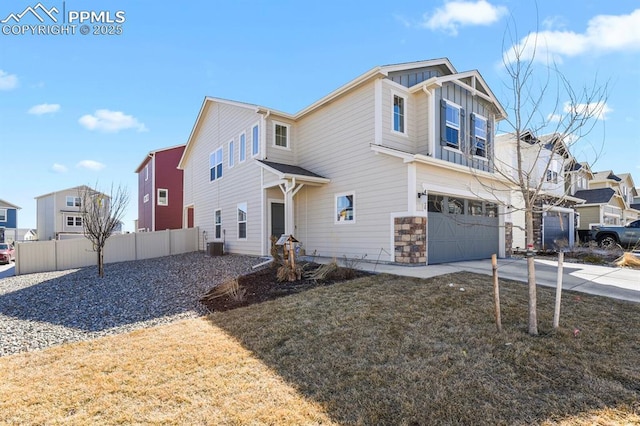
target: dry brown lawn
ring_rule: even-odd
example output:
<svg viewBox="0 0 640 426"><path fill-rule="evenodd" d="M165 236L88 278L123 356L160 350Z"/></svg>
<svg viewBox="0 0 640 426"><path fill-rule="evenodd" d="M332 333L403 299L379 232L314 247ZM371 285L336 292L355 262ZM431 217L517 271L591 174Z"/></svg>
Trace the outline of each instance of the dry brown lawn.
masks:
<svg viewBox="0 0 640 426"><path fill-rule="evenodd" d="M540 337L526 335L526 286L501 280L503 333L496 334L493 318L490 277L460 273L424 280L381 275L338 284L239 309L123 335L0 358L0 424L402 424L413 425L450 424L509 424L621 425L640 424L640 305L568 292L564 294L560 330L551 330L554 290L539 287Z"/></svg>

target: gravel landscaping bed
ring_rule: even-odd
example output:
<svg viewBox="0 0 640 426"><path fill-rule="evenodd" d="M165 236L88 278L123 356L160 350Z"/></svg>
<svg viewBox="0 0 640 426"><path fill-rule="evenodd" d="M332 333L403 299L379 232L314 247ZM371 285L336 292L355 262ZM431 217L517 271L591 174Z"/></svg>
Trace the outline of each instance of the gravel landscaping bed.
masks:
<svg viewBox="0 0 640 426"><path fill-rule="evenodd" d="M251 267L261 262L258 257L229 255L221 257L209 257L197 252L140 261L105 264L105 277L101 280L97 275L97 266L64 271L31 274L0 279L0 356L41 349L63 343L93 339L97 337L116 334L166 323L185 318L204 315L208 310L197 300L211 288L226 279L251 272Z"/></svg>

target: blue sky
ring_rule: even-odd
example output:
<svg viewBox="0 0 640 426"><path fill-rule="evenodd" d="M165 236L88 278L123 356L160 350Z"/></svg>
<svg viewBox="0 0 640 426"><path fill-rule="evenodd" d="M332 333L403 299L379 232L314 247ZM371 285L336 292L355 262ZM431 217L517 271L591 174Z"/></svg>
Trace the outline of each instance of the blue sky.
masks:
<svg viewBox="0 0 640 426"><path fill-rule="evenodd" d="M35 35L15 25L40 24L32 14L7 21L0 36L0 148L2 179L0 198L23 207L19 214L19 227L36 227L36 196L83 184L105 186L122 184L130 190L132 200L125 218L125 230L132 230L137 214L137 183L134 171L149 150L186 143L204 96L223 97L294 113L375 66L444 57L448 57L459 72L477 68L509 113L509 94L504 84L506 77L500 66L504 50L535 32L545 42L538 52L540 58L553 57L559 69L577 90L595 83L609 85L604 112L587 141L592 148L582 150L580 159L592 162L598 154L594 169L630 173L640 187L640 142L636 126L640 125L640 3L636 0L591 0L537 1L517 0L366 2L325 1L321 2L263 1L159 3L155 1L123 1L41 0L45 10L57 9L59 22L64 14L67 25L76 25L75 34ZM90 34L80 35L81 23L68 12L103 12L103 20L121 20L119 35L93 35L94 24L89 23ZM35 1L5 1L0 4L0 22L39 3ZM536 76L544 77L544 64L541 60ZM510 38L507 28L517 28L517 36ZM41 13L46 25L55 23Z"/></svg>

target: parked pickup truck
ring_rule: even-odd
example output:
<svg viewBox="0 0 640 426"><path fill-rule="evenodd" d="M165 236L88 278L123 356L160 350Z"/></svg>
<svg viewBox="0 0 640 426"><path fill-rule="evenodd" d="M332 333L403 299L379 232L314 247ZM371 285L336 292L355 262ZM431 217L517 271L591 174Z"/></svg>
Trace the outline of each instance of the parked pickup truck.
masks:
<svg viewBox="0 0 640 426"><path fill-rule="evenodd" d="M594 227L591 231L590 235L592 239L596 241L600 246L606 248L618 244L622 246L626 246L632 248L640 245L640 220L636 220L624 226L610 226Z"/></svg>

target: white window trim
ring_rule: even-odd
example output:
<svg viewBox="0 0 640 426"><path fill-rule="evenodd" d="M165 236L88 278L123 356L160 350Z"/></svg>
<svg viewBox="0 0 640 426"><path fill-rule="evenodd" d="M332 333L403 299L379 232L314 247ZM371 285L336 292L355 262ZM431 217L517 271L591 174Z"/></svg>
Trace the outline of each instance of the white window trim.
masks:
<svg viewBox="0 0 640 426"><path fill-rule="evenodd" d="M224 154L223 147L219 147L219 148L212 152L209 157L209 175L208 177L209 183L217 182L217 181L221 180L224 175L224 171L220 176L216 176L216 179L212 180L211 179L211 169L213 168L217 168L217 164L224 164ZM220 163L216 162L212 168L211 163L211 156L217 156L218 151L222 151L221 152L220 158L221 157Z"/></svg>
<svg viewBox="0 0 640 426"><path fill-rule="evenodd" d="M149 194L145 194L143 198L143 203L145 203L149 202Z"/></svg>
<svg viewBox="0 0 640 426"><path fill-rule="evenodd" d="M260 137L261 131L259 123L255 123L251 128L251 156L252 158L256 157L260 155L260 142L261 144ZM254 150L253 148L255 143L254 139L254 129L256 128L258 129L257 148L256 152L254 154Z"/></svg>
<svg viewBox="0 0 640 426"><path fill-rule="evenodd" d="M478 118L485 121L485 136L484 140L485 146L485 156L479 156L473 153L473 158L478 159L482 159L488 162L488 148L489 148L488 144L489 136L488 132L489 126L489 122L488 118L481 115L477 113L472 113L474 116L474 123ZM473 141L474 145L472 149L473 149L475 153L475 146L476 142L475 139ZM475 137L475 129L473 129L474 139Z"/></svg>
<svg viewBox="0 0 640 426"><path fill-rule="evenodd" d="M238 142L239 148L238 146L239 154L239 163L242 163L246 161L247 153L247 146L246 142L247 138L246 136L246 132L242 132L238 137L239 143ZM243 139L244 141L244 148L243 145Z"/></svg>
<svg viewBox="0 0 640 426"><path fill-rule="evenodd" d="M0 222L7 222L8 220L8 209L0 209Z"/></svg>
<svg viewBox="0 0 640 426"><path fill-rule="evenodd" d="M228 168L230 169L234 167L235 163L235 143L234 139L231 139L228 143Z"/></svg>
<svg viewBox="0 0 640 426"><path fill-rule="evenodd" d="M73 215L65 215L65 227L70 228L82 228L83 226L82 216ZM74 225L69 225L68 222L68 220L72 217ZM80 225L76 225L76 219L80 219L81 223Z"/></svg>
<svg viewBox="0 0 640 426"><path fill-rule="evenodd" d="M81 207L81 198L77 196L66 196L65 203L67 208L68 207ZM76 200L78 200L78 205L74 204L76 203ZM69 204L69 202L71 199L71 204Z"/></svg>
<svg viewBox="0 0 640 426"><path fill-rule="evenodd" d="M458 109L458 121L459 121L457 129L458 131L458 139L457 146L456 148L445 145L444 148L447 148L452 149L458 152L463 152L460 150L461 142L460 136L462 132L461 125L461 116L462 106L457 104L454 102L447 100L449 99L444 99L444 100L446 104ZM446 115L445 117L445 128L448 127L447 124ZM446 114L446 110L445 113Z"/></svg>
<svg viewBox="0 0 640 426"><path fill-rule="evenodd" d="M462 150L458 149L460 148L455 148L451 147L444 145L446 146L442 146L443 149L449 151L460 154L463 154Z"/></svg>
<svg viewBox="0 0 640 426"><path fill-rule="evenodd" d="M272 129L272 147L279 149L290 151L291 149L291 125L286 123L273 120L272 123L273 124ZM281 146L276 144L276 126L281 126L286 128L287 135L286 142L286 146Z"/></svg>
<svg viewBox="0 0 640 426"><path fill-rule="evenodd" d="M391 92L391 127L390 125L391 133L393 134L405 137L408 137L408 96L397 91L392 89ZM403 123L404 131L402 132L398 131L394 129L395 118L394 103L394 98L396 96L403 99L404 108L403 115Z"/></svg>
<svg viewBox="0 0 640 426"><path fill-rule="evenodd" d="M218 241L222 240L223 235L222 228L222 209L219 208L214 210L214 231L213 236L214 240ZM220 212L220 224L216 223L216 212ZM220 237L216 236L216 226L220 226Z"/></svg>
<svg viewBox="0 0 640 426"><path fill-rule="evenodd" d="M236 215L236 219L237 227L236 225L237 236L237 240L244 241L248 240L248 203L246 202L242 202L237 204ZM240 221L238 217L238 210L239 212L241 206L244 206L244 210L246 214L246 217L244 221ZM246 224L245 225L245 237L240 237L240 226L238 226L242 223Z"/></svg>
<svg viewBox="0 0 640 426"><path fill-rule="evenodd" d="M334 224L343 225L356 223L357 218L356 213L356 195L355 191L345 191L347 192L337 193L334 196L334 208L332 212L334 220ZM346 221L340 221L337 219L338 201L339 197L349 196L349 195L353 196L353 207L352 212L353 220Z"/></svg>
<svg viewBox="0 0 640 426"><path fill-rule="evenodd" d="M160 206L167 206L169 205L168 196L168 189L162 188L158 188L157 193L157 204ZM166 196L163 198L166 198L166 202L165 203L161 203L161 198L160 191L166 191Z"/></svg>
<svg viewBox="0 0 640 426"><path fill-rule="evenodd" d="M149 166L147 163L145 166L145 181L148 181L149 175Z"/></svg>

